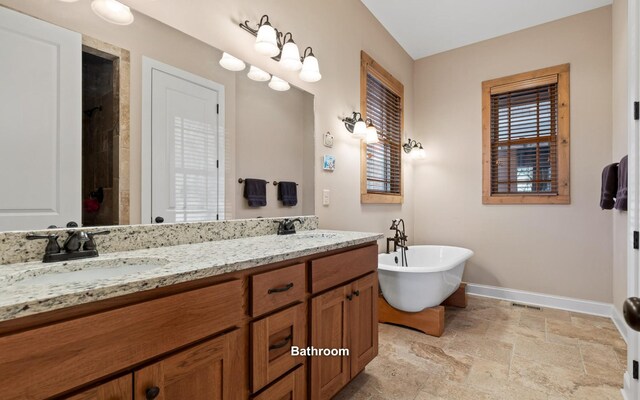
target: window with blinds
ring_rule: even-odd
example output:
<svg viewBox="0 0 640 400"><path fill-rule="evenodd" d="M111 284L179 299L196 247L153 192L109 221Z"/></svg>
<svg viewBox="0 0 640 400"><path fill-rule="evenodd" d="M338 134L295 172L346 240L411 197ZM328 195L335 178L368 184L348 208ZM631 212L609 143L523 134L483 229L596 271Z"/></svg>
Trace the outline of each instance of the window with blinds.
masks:
<svg viewBox="0 0 640 400"><path fill-rule="evenodd" d="M483 84L485 107L484 123L485 169L484 196L485 203L568 203L568 65L548 69L487 82ZM555 68L561 68L553 73L548 73Z"/></svg>
<svg viewBox="0 0 640 400"><path fill-rule="evenodd" d="M362 100L365 118L370 118L378 133L379 143L369 144L363 144L363 165L361 199L366 203L401 203L403 191L402 180L402 163L403 93L403 86L366 54L362 52L363 77L362 81L363 87Z"/></svg>

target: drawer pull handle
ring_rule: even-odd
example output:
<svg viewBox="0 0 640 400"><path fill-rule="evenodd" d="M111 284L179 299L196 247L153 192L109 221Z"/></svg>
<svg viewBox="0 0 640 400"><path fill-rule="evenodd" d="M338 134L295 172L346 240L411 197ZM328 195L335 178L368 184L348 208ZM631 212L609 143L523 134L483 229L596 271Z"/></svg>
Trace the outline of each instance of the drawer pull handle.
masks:
<svg viewBox="0 0 640 400"><path fill-rule="evenodd" d="M268 294L284 292L289 290L289 289L293 288L294 284L292 283L290 283L282 287L268 289Z"/></svg>
<svg viewBox="0 0 640 400"><path fill-rule="evenodd" d="M278 349L283 347L286 346L293 337L293 335L290 335L286 337L286 338L279 342L269 346L269 350L271 351L272 350Z"/></svg>
<svg viewBox="0 0 640 400"><path fill-rule="evenodd" d="M156 386L152 386L154 387L147 388L145 392L145 396L147 400L152 400L156 398L159 394L160 392L160 388Z"/></svg>

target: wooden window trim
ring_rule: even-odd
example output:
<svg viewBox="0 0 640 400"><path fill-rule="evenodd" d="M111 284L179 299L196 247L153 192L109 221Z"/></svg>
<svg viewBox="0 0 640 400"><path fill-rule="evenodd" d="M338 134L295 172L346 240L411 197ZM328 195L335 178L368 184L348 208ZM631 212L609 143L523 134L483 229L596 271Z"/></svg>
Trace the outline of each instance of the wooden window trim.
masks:
<svg viewBox="0 0 640 400"><path fill-rule="evenodd" d="M401 103L401 132L404 132L404 88L403 84L387 71L364 51L361 51L361 74L360 109L365 119L366 117L367 79L367 75L370 74L380 81L393 92L400 97ZM400 194L390 194L368 193L367 188L367 144L362 140L361 147L361 203L374 204L402 204L404 199L404 184L402 162L400 164ZM402 148L400 145L400 152L402 153ZM400 154L400 158L402 161L402 154Z"/></svg>
<svg viewBox="0 0 640 400"><path fill-rule="evenodd" d="M483 165L483 204L570 204L570 83L569 79L570 65L565 64L486 81L482 83L482 119L483 149L482 153ZM527 195L505 194L491 194L491 94L534 87L543 85L557 76L558 92L557 164L558 194L537 194Z"/></svg>

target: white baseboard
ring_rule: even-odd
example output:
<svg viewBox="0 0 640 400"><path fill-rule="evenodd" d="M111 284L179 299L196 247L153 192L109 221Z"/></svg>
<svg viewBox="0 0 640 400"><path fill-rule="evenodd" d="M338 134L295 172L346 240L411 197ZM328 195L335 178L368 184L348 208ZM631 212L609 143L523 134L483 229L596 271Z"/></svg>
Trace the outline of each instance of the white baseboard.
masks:
<svg viewBox="0 0 640 400"><path fill-rule="evenodd" d="M511 289L492 286L467 283L467 293L475 295L529 304L538 306L558 309L582 313L599 316L612 317L612 304L579 299Z"/></svg>
<svg viewBox="0 0 640 400"><path fill-rule="evenodd" d="M631 383L631 377L628 371L624 373L624 380L623 389L621 389L621 393L624 400L632 400L631 390L632 392Z"/></svg>
<svg viewBox="0 0 640 400"><path fill-rule="evenodd" d="M613 321L624 340L628 343L628 337L629 333L627 324L624 320L624 318L620 312L616 307L612 305L612 313L611 317Z"/></svg>

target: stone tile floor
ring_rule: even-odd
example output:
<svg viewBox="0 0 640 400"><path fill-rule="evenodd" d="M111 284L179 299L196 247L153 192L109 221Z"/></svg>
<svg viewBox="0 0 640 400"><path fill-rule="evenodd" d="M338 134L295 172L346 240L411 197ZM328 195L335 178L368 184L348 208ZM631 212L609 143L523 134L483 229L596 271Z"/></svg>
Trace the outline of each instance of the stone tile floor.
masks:
<svg viewBox="0 0 640 400"><path fill-rule="evenodd" d="M438 339L406 328L383 324L379 325L379 354L358 377L337 395L336 399L452 400L481 399L518 400L540 399L545 400L576 399L600 400L620 399L626 360L626 344L610 319L552 309L534 310L515 307L508 302L469 295L467 309L447 308L445 334Z"/></svg>

